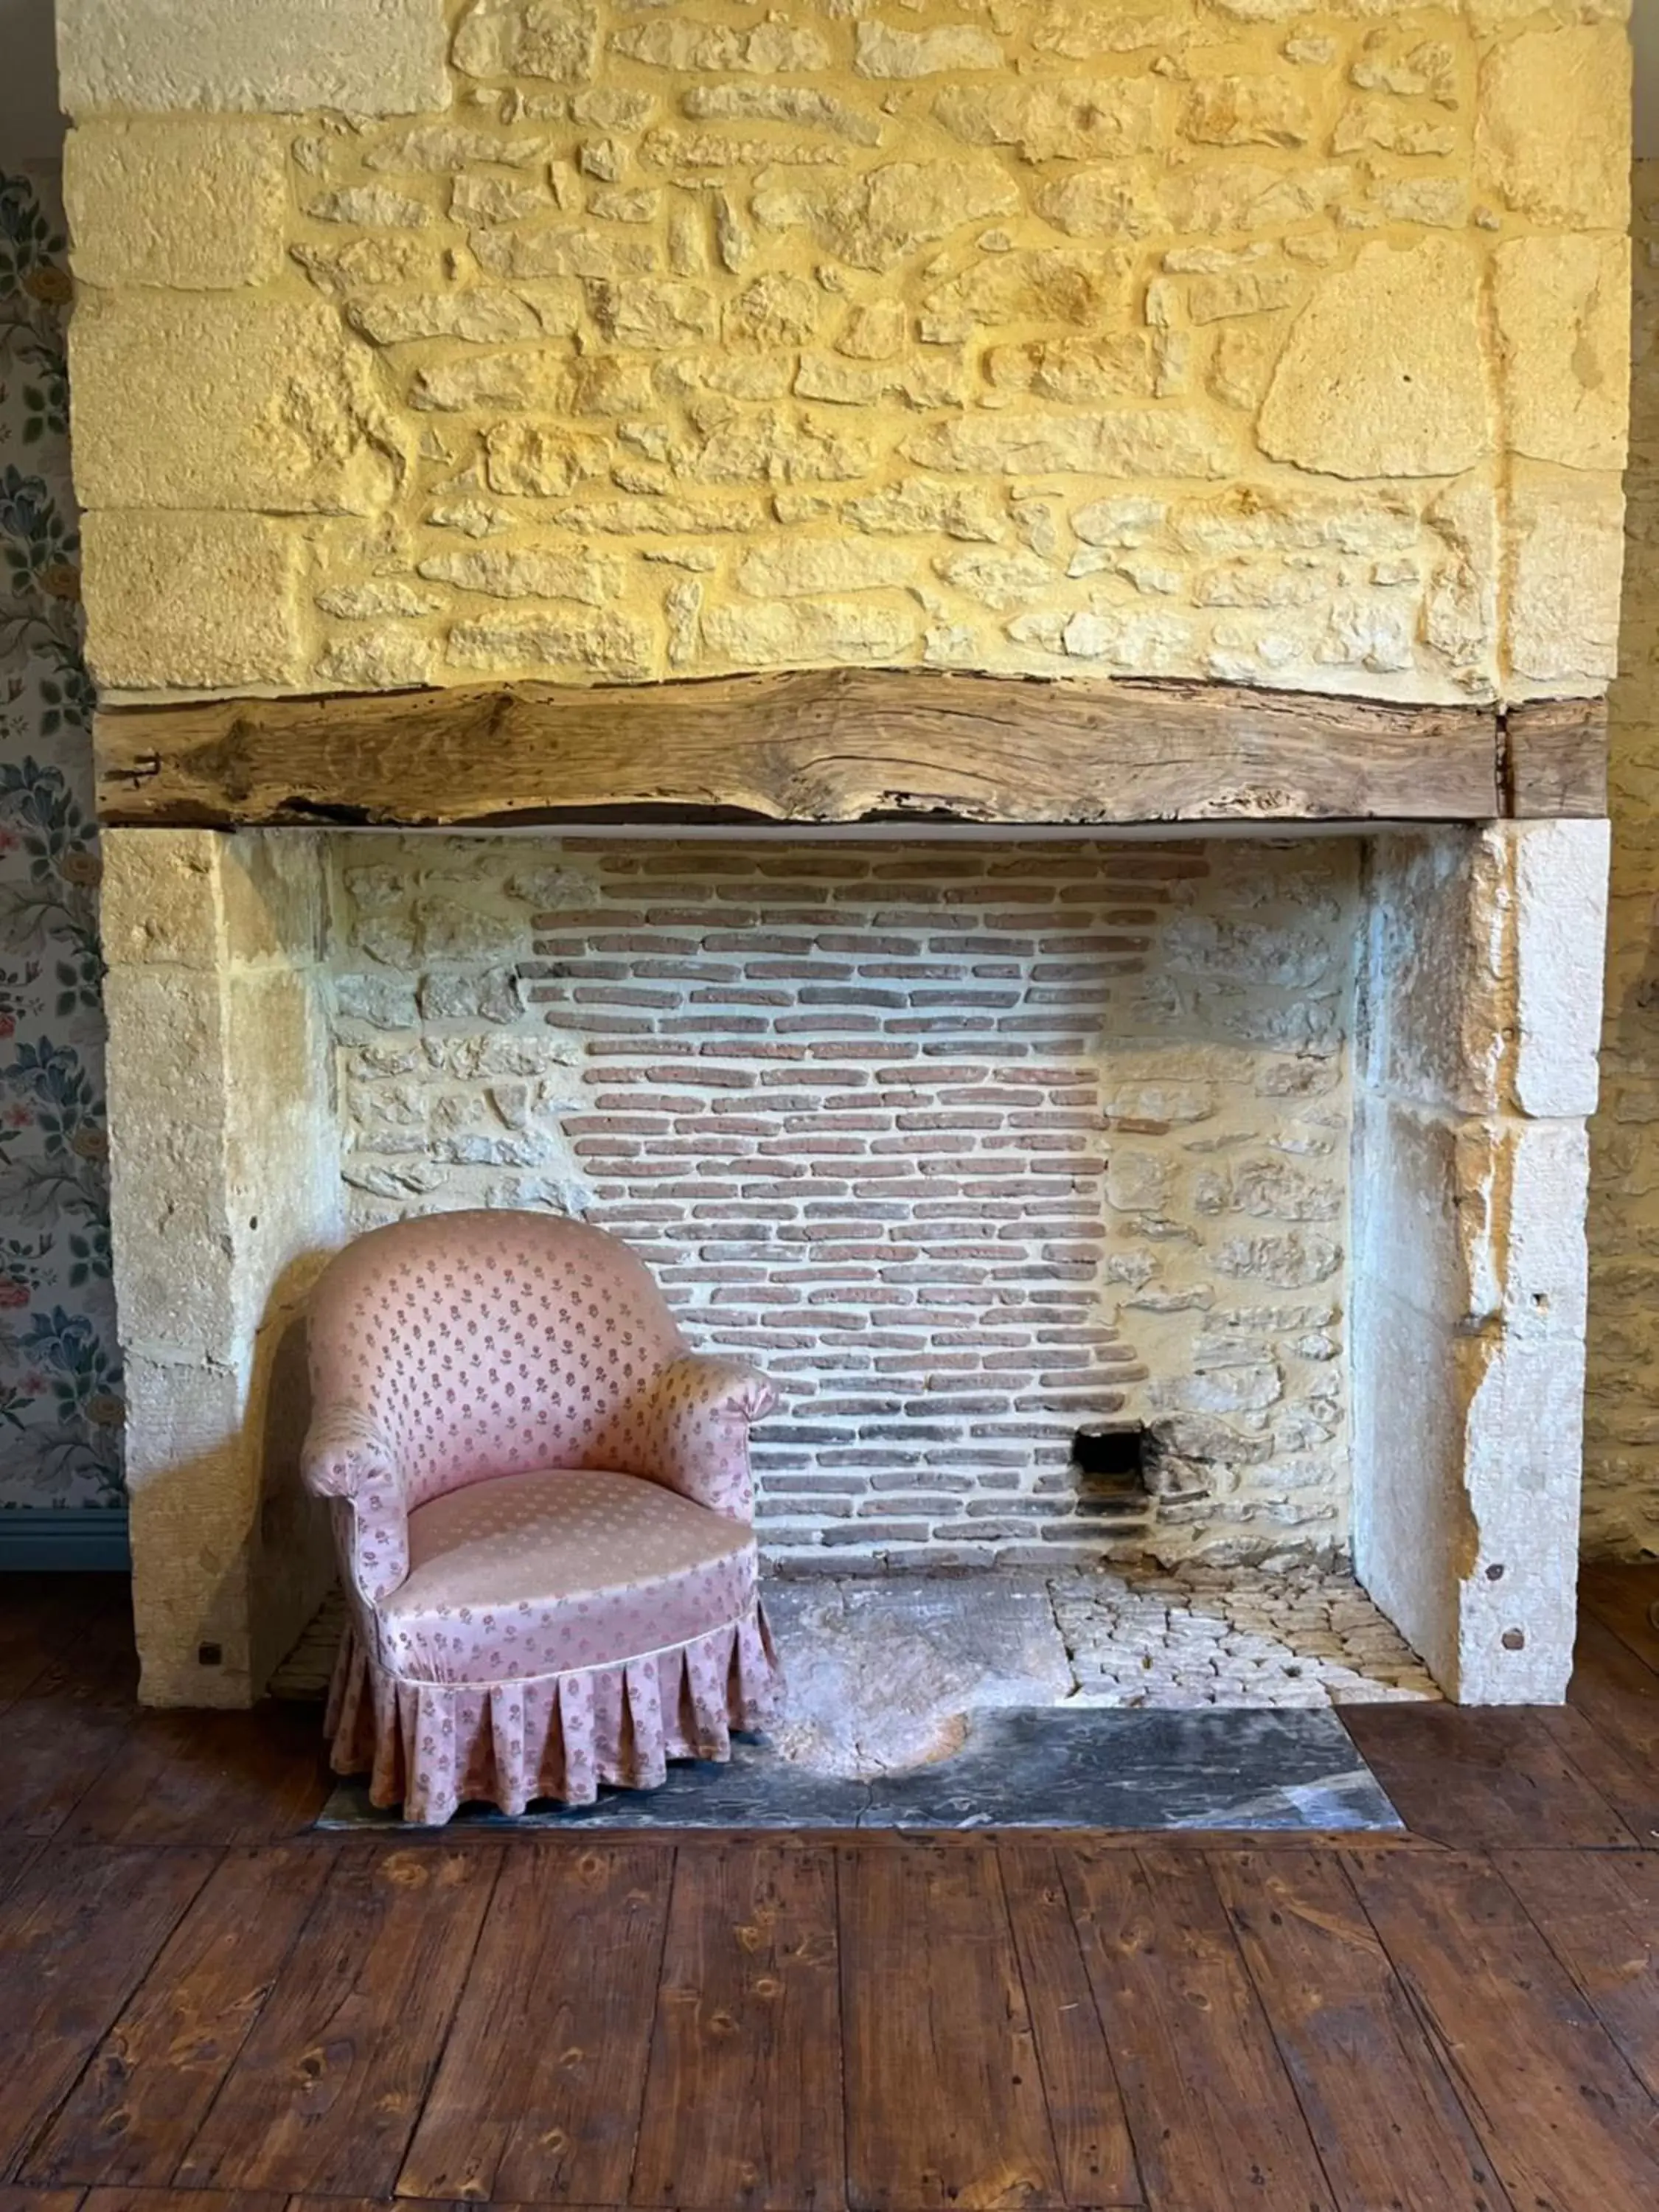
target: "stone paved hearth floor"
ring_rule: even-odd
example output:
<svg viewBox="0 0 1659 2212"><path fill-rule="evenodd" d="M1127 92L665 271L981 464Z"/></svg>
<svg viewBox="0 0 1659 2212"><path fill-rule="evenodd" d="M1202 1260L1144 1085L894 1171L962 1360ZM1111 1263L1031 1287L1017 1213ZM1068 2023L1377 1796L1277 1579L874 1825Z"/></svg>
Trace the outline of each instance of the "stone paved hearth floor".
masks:
<svg viewBox="0 0 1659 2212"><path fill-rule="evenodd" d="M924 1577L773 1578L766 1601L789 1679L787 1711L769 1740L784 1759L819 1772L862 1779L949 1757L964 1741L970 1714L1000 1707L1291 1707L1438 1698L1440 1693L1419 1662L1350 1576L1297 1564L1268 1571L1076 1571L1048 1577L1019 1573ZM319 1696L325 1684L339 1620L338 1600L327 1607L271 1684L279 1698Z"/></svg>

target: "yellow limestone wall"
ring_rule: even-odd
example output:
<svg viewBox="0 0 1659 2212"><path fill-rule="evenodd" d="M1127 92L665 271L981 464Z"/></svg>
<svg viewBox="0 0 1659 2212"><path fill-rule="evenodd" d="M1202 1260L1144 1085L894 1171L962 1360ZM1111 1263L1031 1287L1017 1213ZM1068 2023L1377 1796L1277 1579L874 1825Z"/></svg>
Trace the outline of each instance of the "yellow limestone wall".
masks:
<svg viewBox="0 0 1659 2212"><path fill-rule="evenodd" d="M849 661L1081 675L1136 672L1443 700L1598 690L1615 665L1626 413L1628 142L1626 0L1479 0L1424 9L1380 0L59 0L78 305L71 365L92 660L106 692L359 689L512 678L603 682Z"/></svg>
<svg viewBox="0 0 1659 2212"><path fill-rule="evenodd" d="M1635 312L1627 540L1620 673L1610 693L1610 786L1613 828L1600 1112L1592 1124L1589 1316L1583 1534L1587 1552L1628 1556L1659 1553L1659 160L1637 163L1634 173Z"/></svg>

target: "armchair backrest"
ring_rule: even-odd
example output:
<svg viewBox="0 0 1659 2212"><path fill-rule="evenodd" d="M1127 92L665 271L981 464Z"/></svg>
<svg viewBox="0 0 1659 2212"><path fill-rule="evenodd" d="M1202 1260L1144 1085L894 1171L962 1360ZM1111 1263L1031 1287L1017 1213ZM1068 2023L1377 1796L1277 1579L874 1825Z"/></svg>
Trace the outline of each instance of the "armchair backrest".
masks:
<svg viewBox="0 0 1659 2212"><path fill-rule="evenodd" d="M313 1292L308 1333L314 1409L345 1405L367 1413L397 1454L408 1507L488 1477L546 1467L580 1468L614 1413L685 1346L671 1312L645 1265L622 1241L584 1223L526 1212L477 1210L424 1216L366 1233L336 1255Z"/></svg>

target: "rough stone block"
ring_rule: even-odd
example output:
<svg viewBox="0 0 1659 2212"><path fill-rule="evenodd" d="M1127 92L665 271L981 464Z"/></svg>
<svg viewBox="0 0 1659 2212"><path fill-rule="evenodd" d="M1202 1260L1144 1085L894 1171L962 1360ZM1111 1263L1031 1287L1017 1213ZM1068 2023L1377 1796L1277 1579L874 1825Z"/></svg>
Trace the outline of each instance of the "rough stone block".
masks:
<svg viewBox="0 0 1659 2212"><path fill-rule="evenodd" d="M1158 85L1151 77L1072 80L1024 85L1009 82L953 88L940 94L933 105L934 118L953 137L976 146L1008 145L1024 161L1112 159L1151 150L1158 142Z"/></svg>
<svg viewBox="0 0 1659 2212"><path fill-rule="evenodd" d="M1510 1341L1481 1369L1471 1396L1464 1437L1465 1475L1480 1548L1459 1589L1458 1642L1453 1693L1469 1704L1559 1704L1571 1676L1576 1629L1584 1364L1583 1340L1576 1339L1546 1345Z"/></svg>
<svg viewBox="0 0 1659 2212"><path fill-rule="evenodd" d="M278 1308L293 1303L339 1237L338 1137L329 1104L327 1027L314 981L272 969L233 974L227 981L224 1023L226 1116L222 1203L233 1263L227 1322L236 1340L251 1341Z"/></svg>
<svg viewBox="0 0 1659 2212"><path fill-rule="evenodd" d="M119 830L109 834L104 891L114 1066L110 1073L119 1255L116 1272L125 1340L221 1358L255 1336L277 1279L332 1225L337 1205L325 1035L315 972L321 885L315 840L305 835Z"/></svg>
<svg viewBox="0 0 1659 2212"><path fill-rule="evenodd" d="M82 587L88 617L88 653L94 675L106 689L127 691L171 686L197 690L230 690L258 684L292 686L302 677L307 656L300 596L301 547L283 526L251 515L116 511L88 514L82 522Z"/></svg>
<svg viewBox="0 0 1659 2212"><path fill-rule="evenodd" d="M287 114L330 107L372 117L444 109L450 102L444 0L58 0L57 13L60 93L65 110L76 118L96 111L256 110Z"/></svg>
<svg viewBox="0 0 1659 2212"><path fill-rule="evenodd" d="M320 837L305 830L285 830L280 832L249 831L222 840L218 855L222 938L226 956L239 965L307 969L322 956L325 896Z"/></svg>
<svg viewBox="0 0 1659 2212"><path fill-rule="evenodd" d="M1353 173L1346 165L1329 162L1300 169L1242 158L1204 164L1183 173L1176 169L1160 180L1159 199L1169 223L1182 233L1249 233L1281 231L1285 225L1326 214L1353 192Z"/></svg>
<svg viewBox="0 0 1659 2212"><path fill-rule="evenodd" d="M365 227L421 228L432 219L432 209L426 202L386 185L368 185L337 189L310 197L305 203L305 213L315 221Z"/></svg>
<svg viewBox="0 0 1659 2212"><path fill-rule="evenodd" d="M141 1662L140 1699L146 1705L235 1707L251 1705L319 1605L335 1571L325 1510L298 1488L297 1454L307 1410L301 1326L291 1308L278 1315L244 1358L186 1362L129 1352L126 1365L134 1608ZM218 1659L203 1657L204 1646L218 1648Z"/></svg>
<svg viewBox="0 0 1659 2212"><path fill-rule="evenodd" d="M139 1696L147 1705L246 1707L254 1698L246 1564L249 1531L257 1514L257 1480L242 1439L245 1375L217 1363L158 1360L129 1349L125 1356L127 1462L135 1625L141 1663ZM201 1656L215 1646L217 1662Z"/></svg>
<svg viewBox="0 0 1659 2212"><path fill-rule="evenodd" d="M994 415L958 416L918 431L899 445L900 454L921 465L949 471L1043 475L1073 472L1106 477L1214 477L1232 473L1237 459L1228 426L1193 409L1131 410L1066 414L1036 408Z"/></svg>
<svg viewBox="0 0 1659 2212"><path fill-rule="evenodd" d="M284 141L276 125L170 118L165 121L132 120L89 123L70 133L64 149L64 192L72 234L74 272L82 284L109 286L128 283L203 290L270 283L285 269L289 202Z"/></svg>
<svg viewBox="0 0 1659 2212"><path fill-rule="evenodd" d="M503 77L514 75L563 83L582 83L592 75L597 43L597 16L590 0L473 0L461 18L452 49L455 68L474 77Z"/></svg>
<svg viewBox="0 0 1659 2212"><path fill-rule="evenodd" d="M1583 1121L1571 1117L1538 1121L1510 1121L1504 1124L1501 1143L1492 1147L1498 1188L1493 1212L1505 1214L1502 1238L1493 1237L1481 1253L1482 1276L1477 1285L1489 1310L1501 1311L1510 1340L1532 1348L1583 1341L1587 1307L1585 1217L1589 1170L1589 1139ZM1576 1432L1583 1409L1571 1423Z"/></svg>
<svg viewBox="0 0 1659 2212"><path fill-rule="evenodd" d="M788 538L756 543L744 556L735 578L740 590L763 599L821 592L871 589L910 582L917 574L914 559L908 552L838 538L824 539Z"/></svg>
<svg viewBox="0 0 1659 2212"><path fill-rule="evenodd" d="M1288 149L1306 144L1313 134L1314 124L1304 91L1289 74L1202 77L1194 86L1184 104L1181 119L1182 135L1200 144L1223 146L1266 145Z"/></svg>
<svg viewBox="0 0 1659 2212"><path fill-rule="evenodd" d="M458 623L449 635L447 657L451 667L495 672L518 668L534 674L556 670L562 680L642 680L653 672L653 636L643 620L622 613L607 611L590 617L526 617Z"/></svg>
<svg viewBox="0 0 1659 2212"><path fill-rule="evenodd" d="M1397 832L1375 839L1370 852L1370 908L1362 964L1360 1051L1364 1083L1393 1097L1468 1115L1498 1111L1502 1099L1504 1040L1513 1011L1504 975L1510 888L1501 837L1454 830Z"/></svg>
<svg viewBox="0 0 1659 2212"><path fill-rule="evenodd" d="M210 974L217 969L220 955L218 854L221 839L211 830L159 829L141 830L111 829L101 839L100 935L104 955L111 969L179 967Z"/></svg>
<svg viewBox="0 0 1659 2212"><path fill-rule="evenodd" d="M534 337L541 328L534 312L515 295L453 293L421 294L413 297L379 296L351 303L347 312L352 325L377 344L396 344L421 339L450 337L480 343L499 343Z"/></svg>
<svg viewBox="0 0 1659 2212"><path fill-rule="evenodd" d="M1366 1587L1419 1650L1447 1693L1470 1703L1559 1702L1569 1675L1576 1614L1576 1554L1583 1358L1582 1323L1546 1334L1528 1327L1522 1313L1533 1267L1519 1268L1514 1326L1501 1315L1468 1324L1362 1273L1356 1291L1354 1328L1355 1564ZM1556 1234L1550 1279L1560 1285L1564 1311L1582 1310L1584 1147L1575 1131L1528 1131L1524 1145L1543 1140L1534 1167L1559 1176L1547 1207ZM1370 1202L1381 1211L1393 1195L1383 1157L1370 1159ZM1529 1170L1528 1205L1541 1196Z"/></svg>
<svg viewBox="0 0 1659 2212"><path fill-rule="evenodd" d="M490 489L499 494L544 497L568 493L579 483L604 473L609 459L605 441L550 422L520 421L497 423L484 436L484 473Z"/></svg>
<svg viewBox="0 0 1659 2212"><path fill-rule="evenodd" d="M372 234L322 244L296 243L289 247L290 257L320 293L337 298L361 288L434 281L438 273L435 253L416 238L400 234Z"/></svg>
<svg viewBox="0 0 1659 2212"><path fill-rule="evenodd" d="M1502 529L1496 470L1474 471L1446 488L1427 510L1427 519L1439 542L1425 599L1424 623L1425 640L1455 667L1467 670L1484 690L1498 688L1497 640Z"/></svg>
<svg viewBox="0 0 1659 2212"><path fill-rule="evenodd" d="M223 1008L218 976L198 969L117 966L106 978L106 1002L110 1033L108 1079L114 1273L122 1348L173 1358L225 1357L234 1270L223 1218L224 1065Z"/></svg>
<svg viewBox="0 0 1659 2212"><path fill-rule="evenodd" d="M733 667L762 667L808 664L817 661L857 661L902 656L915 632L910 617L897 611L851 600L804 599L748 607L735 606L711 610L704 615L703 635L711 651Z"/></svg>
<svg viewBox="0 0 1659 2212"><path fill-rule="evenodd" d="M832 57L829 45L815 28L792 26L778 14L753 28L731 28L692 21L661 21L611 32L609 42L611 51L644 64L677 72L741 72L763 76L805 74L829 68Z"/></svg>
<svg viewBox="0 0 1659 2212"><path fill-rule="evenodd" d="M441 640L390 623L336 640L318 659L315 673L323 684L354 690L367 691L422 685L436 681L440 659Z"/></svg>
<svg viewBox="0 0 1659 2212"><path fill-rule="evenodd" d="M76 486L84 507L254 509L265 513L374 512L390 498L398 472L386 449L392 431L374 381L374 353L325 301L133 291L84 295L70 333Z"/></svg>
<svg viewBox="0 0 1659 2212"><path fill-rule="evenodd" d="M878 22L862 22L857 27L854 68L859 76L879 79L915 79L958 70L998 70L1003 65L1003 49L988 33L969 25L953 25L921 32L908 32Z"/></svg>
<svg viewBox="0 0 1659 2212"><path fill-rule="evenodd" d="M526 345L510 349L437 360L417 372L410 387L410 405L422 412L479 410L493 412L535 409L557 412L586 412L576 377L565 362L540 346ZM636 375L632 403L642 408L648 402L648 374L641 369Z"/></svg>
<svg viewBox="0 0 1659 2212"><path fill-rule="evenodd" d="M1611 830L1605 821L1562 820L1515 824L1504 834L1513 856L1516 920L1516 1046L1511 1083L1513 1103L1528 1115L1589 1115L1595 1110Z"/></svg>
<svg viewBox="0 0 1659 2212"><path fill-rule="evenodd" d="M994 163L891 162L851 179L810 187L770 186L757 193L753 204L754 216L763 228L778 232L805 228L823 248L857 268L882 272L967 222L1017 212L1020 196L1012 182Z"/></svg>
<svg viewBox="0 0 1659 2212"><path fill-rule="evenodd" d="M1356 1569L1368 1592L1400 1628L1448 1695L1470 1704L1559 1703L1565 1692L1576 1625L1578 1431L1583 1346L1505 1346L1487 1337L1449 1339L1441 1321L1369 1284L1355 1322Z"/></svg>
<svg viewBox="0 0 1659 2212"><path fill-rule="evenodd" d="M1356 1571L1368 1593L1401 1631L1443 1689L1455 1680L1457 1652L1457 1584L1474 1551L1474 1533L1461 1479L1459 1393L1437 1321L1377 1285L1367 1283L1356 1307L1352 1331L1353 1372L1352 1430L1355 1487L1353 1544ZM1442 1575L1425 1572L1425 1562L1448 1561ZM1409 1390L1398 1386L1405 1375L1413 1377Z"/></svg>
<svg viewBox="0 0 1659 2212"><path fill-rule="evenodd" d="M1535 459L1582 468L1619 470L1624 466L1628 411L1630 330L1630 252L1623 238L1559 235L1528 237L1505 242L1495 255L1495 307L1503 368L1508 442L1515 451Z"/></svg>
<svg viewBox="0 0 1659 2212"><path fill-rule="evenodd" d="M1510 1116L1465 1119L1364 1095L1355 1106L1354 1261L1364 1298L1376 1287L1430 1316L1460 1337L1498 1328L1516 1340L1539 1342L1583 1335L1583 1198L1587 1172L1587 1139L1578 1119L1532 1122Z"/></svg>
<svg viewBox="0 0 1659 2212"><path fill-rule="evenodd" d="M1476 127L1476 157L1482 178L1515 211L1543 223L1623 231L1628 218L1631 64L1629 41L1621 24L1605 23L1533 29L1492 46L1480 64Z"/></svg>
<svg viewBox="0 0 1659 2212"><path fill-rule="evenodd" d="M1516 462L1512 480L1509 523L1512 556L1506 644L1515 695L1599 692L1616 672L1624 548L1622 484L1616 472L1557 470L1530 462Z"/></svg>
<svg viewBox="0 0 1659 2212"><path fill-rule="evenodd" d="M1362 1061L1365 1083L1394 1097L1466 1115L1516 1110L1529 1116L1583 1115L1595 1109L1601 947L1605 937L1608 831L1604 822L1538 822L1492 825L1477 832L1400 832L1376 839L1371 854L1372 902L1362 987Z"/></svg>
<svg viewBox="0 0 1659 2212"><path fill-rule="evenodd" d="M425 579L448 583L467 592L506 599L566 599L598 606L621 595L624 574L620 562L580 549L574 550L514 550L489 547L428 556L417 564L417 573Z"/></svg>
<svg viewBox="0 0 1659 2212"><path fill-rule="evenodd" d="M1351 269L1329 276L1299 315L1268 390L1258 426L1260 445L1271 456L1321 472L1356 478L1450 475L1474 466L1493 447L1480 339L1480 268L1474 255L1462 242L1434 238L1403 251L1383 240L1364 246Z"/></svg>

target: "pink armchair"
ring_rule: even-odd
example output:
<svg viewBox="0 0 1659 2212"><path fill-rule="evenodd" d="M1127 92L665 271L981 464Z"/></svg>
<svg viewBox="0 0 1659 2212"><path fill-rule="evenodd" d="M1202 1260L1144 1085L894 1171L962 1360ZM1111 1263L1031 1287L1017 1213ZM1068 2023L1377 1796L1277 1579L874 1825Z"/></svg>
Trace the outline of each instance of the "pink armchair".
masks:
<svg viewBox="0 0 1659 2212"><path fill-rule="evenodd" d="M337 1772L370 1772L372 1801L422 1823L442 1823L468 1798L518 1813L536 1796L590 1803L600 1783L656 1787L672 1757L728 1758L731 1729L761 1727L776 1705L777 1666L757 1596L748 1428L775 1402L765 1378L740 1362L691 1355L648 1271L625 1244L589 1225L537 1213L475 1211L421 1218L365 1234L333 1260L314 1292L308 1328L314 1413L301 1464L308 1487L331 1498L351 1620L337 1668L327 1722Z"/></svg>

